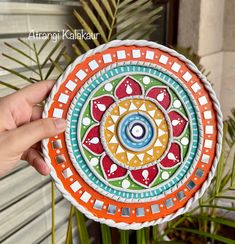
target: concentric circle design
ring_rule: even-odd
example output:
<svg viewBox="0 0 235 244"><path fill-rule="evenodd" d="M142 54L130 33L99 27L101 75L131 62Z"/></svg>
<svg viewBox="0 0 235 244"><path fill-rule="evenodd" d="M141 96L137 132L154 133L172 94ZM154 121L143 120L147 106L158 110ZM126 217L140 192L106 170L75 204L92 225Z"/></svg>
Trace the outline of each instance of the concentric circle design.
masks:
<svg viewBox="0 0 235 244"><path fill-rule="evenodd" d="M164 115L154 102L146 99L148 98L134 97L131 99L123 99L111 106L104 115L104 119L102 121L100 130L103 146L107 148L108 155L118 164L125 167L134 169L137 167L147 165L156 161L160 158L166 149L168 144L169 138L168 126L166 121Z"/></svg>
<svg viewBox="0 0 235 244"><path fill-rule="evenodd" d="M45 107L44 117L67 118L68 127L65 133L43 141L43 150L46 161L52 170L51 174L63 195L90 218L123 229L136 229L170 220L187 210L191 204L201 196L209 184L214 173L220 152L222 131L222 120L218 102L209 84L192 63L174 51L154 43L142 41L114 41L91 51L77 59L58 80Z"/></svg>

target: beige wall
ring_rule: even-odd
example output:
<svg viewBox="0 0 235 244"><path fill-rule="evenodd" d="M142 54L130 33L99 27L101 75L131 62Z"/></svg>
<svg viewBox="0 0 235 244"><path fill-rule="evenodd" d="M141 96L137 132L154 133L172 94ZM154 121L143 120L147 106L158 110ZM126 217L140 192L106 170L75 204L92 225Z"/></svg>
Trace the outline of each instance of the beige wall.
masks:
<svg viewBox="0 0 235 244"><path fill-rule="evenodd" d="M231 107L235 107L235 1L233 0L226 0L225 3L224 26L224 40L223 47L224 55L223 70L221 95L223 104L224 112L225 110L225 115L229 114Z"/></svg>
<svg viewBox="0 0 235 244"><path fill-rule="evenodd" d="M178 45L186 47L191 46L195 52L201 56L201 64L211 73L208 78L213 85L214 88L221 103L223 113L225 117L230 113L230 109L235 106L235 96L233 95L235 92L235 13L235 0L180 0L179 30Z"/></svg>

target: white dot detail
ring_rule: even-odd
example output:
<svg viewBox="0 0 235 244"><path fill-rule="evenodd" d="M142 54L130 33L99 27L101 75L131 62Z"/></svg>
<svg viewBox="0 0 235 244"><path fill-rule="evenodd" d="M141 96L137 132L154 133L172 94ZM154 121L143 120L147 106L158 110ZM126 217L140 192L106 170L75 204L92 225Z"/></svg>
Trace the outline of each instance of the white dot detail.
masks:
<svg viewBox="0 0 235 244"><path fill-rule="evenodd" d="M125 178L122 182L122 187L125 189L129 188L130 184L131 183L127 180Z"/></svg>
<svg viewBox="0 0 235 244"><path fill-rule="evenodd" d="M175 100L173 104L174 107L176 108L180 108L181 106L181 102L179 100Z"/></svg>
<svg viewBox="0 0 235 244"><path fill-rule="evenodd" d="M164 171L161 176L163 180L165 180L169 178L169 173L166 171Z"/></svg>
<svg viewBox="0 0 235 244"><path fill-rule="evenodd" d="M87 126L90 125L91 120L89 119L91 118L86 117L85 118L84 117L82 121L83 125Z"/></svg>
<svg viewBox="0 0 235 244"><path fill-rule="evenodd" d="M107 83L104 87L105 90L107 91L111 91L113 89L113 85L111 83Z"/></svg>
<svg viewBox="0 0 235 244"><path fill-rule="evenodd" d="M150 77L146 76L144 76L143 79L143 83L147 85L148 84L150 83Z"/></svg>
<svg viewBox="0 0 235 244"><path fill-rule="evenodd" d="M182 145L188 145L189 141L187 137L183 137L181 140Z"/></svg>
<svg viewBox="0 0 235 244"><path fill-rule="evenodd" d="M99 161L98 158L92 158L90 161L90 162L92 166L96 166L97 165Z"/></svg>
<svg viewBox="0 0 235 244"><path fill-rule="evenodd" d="M132 132L134 136L138 137L142 136L143 132L143 130L141 126L137 125L136 125L132 128Z"/></svg>

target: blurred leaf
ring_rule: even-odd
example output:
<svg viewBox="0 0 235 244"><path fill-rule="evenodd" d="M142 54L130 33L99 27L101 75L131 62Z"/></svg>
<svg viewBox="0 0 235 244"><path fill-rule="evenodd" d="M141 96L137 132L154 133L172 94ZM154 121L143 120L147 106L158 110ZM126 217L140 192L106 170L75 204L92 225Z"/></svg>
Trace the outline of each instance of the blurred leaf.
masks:
<svg viewBox="0 0 235 244"><path fill-rule="evenodd" d="M110 227L104 224L100 224L101 229L102 241L103 244L108 244L112 243L110 228Z"/></svg>
<svg viewBox="0 0 235 244"><path fill-rule="evenodd" d="M235 197L231 196L227 196L219 195L214 197L219 199L220 197L222 199L235 200Z"/></svg>
<svg viewBox="0 0 235 244"><path fill-rule="evenodd" d="M233 158L232 172L231 175L231 188L235 188L235 153L234 151Z"/></svg>
<svg viewBox="0 0 235 244"><path fill-rule="evenodd" d="M101 0L102 3L109 15L113 20L113 16L114 17L112 10L111 3L109 1L105 0Z"/></svg>
<svg viewBox="0 0 235 244"><path fill-rule="evenodd" d="M51 218L52 223L51 240L52 244L55 244L55 194L54 183L52 179L51 182L51 209L52 213Z"/></svg>
<svg viewBox="0 0 235 244"><path fill-rule="evenodd" d="M111 27L109 22L103 10L97 2L97 0L90 0L90 1L94 8L97 12L104 24L108 29L109 31Z"/></svg>
<svg viewBox="0 0 235 244"><path fill-rule="evenodd" d="M39 74L37 71L26 64L15 58L8 55L4 53L2 53L3 56L19 64L29 70L37 74L38 76Z"/></svg>
<svg viewBox="0 0 235 244"><path fill-rule="evenodd" d="M10 48L14 50L19 54L29 59L35 63L36 63L36 60L35 60L30 56L24 52L17 48L6 42L4 44Z"/></svg>
<svg viewBox="0 0 235 244"><path fill-rule="evenodd" d="M89 49L90 51L90 48L86 42L81 38L77 39L77 40L82 48L83 48L83 49L86 53ZM72 33L76 34L76 33L75 29L71 27L71 26L67 24L67 26Z"/></svg>
<svg viewBox="0 0 235 244"><path fill-rule="evenodd" d="M93 32L92 29L88 24L76 10L74 10L74 15L80 23L83 28L86 32L87 33L91 33ZM92 40L96 46L99 46L100 44L98 40L96 39L92 39Z"/></svg>
<svg viewBox="0 0 235 244"><path fill-rule="evenodd" d="M70 211L68 221L66 236L66 239L65 244L70 244L72 239L72 225L73 219L75 208L73 205L70 205Z"/></svg>
<svg viewBox="0 0 235 244"><path fill-rule="evenodd" d="M77 56L80 56L82 53L79 48L78 48L76 44L72 44L72 47L74 51Z"/></svg>
<svg viewBox="0 0 235 244"><path fill-rule="evenodd" d="M89 244L90 242L87 229L86 226L85 218L83 214L76 209L75 212L76 219L78 230L80 241L81 244Z"/></svg>
<svg viewBox="0 0 235 244"><path fill-rule="evenodd" d="M86 1L82 0L81 1L81 3L84 11L86 12L87 16L92 22L97 29L101 36L104 42L107 42L108 41L106 36L104 28L103 28L101 23L97 18L91 9ZM97 12L97 15L101 17L101 13Z"/></svg>
<svg viewBox="0 0 235 244"><path fill-rule="evenodd" d="M30 83L34 83L32 80L25 76L21 74L21 73L11 69L9 69L3 66L0 66L0 68L1 68L6 71L8 71L8 72L13 74L25 80Z"/></svg>
<svg viewBox="0 0 235 244"><path fill-rule="evenodd" d="M221 241L221 242L230 244L235 243L235 241L231 239L218 235L212 234L205 232L199 231L194 229L186 228L178 227L174 229L178 230L192 233L199 235L200 236L201 236L209 238L213 240L216 240Z"/></svg>
<svg viewBox="0 0 235 244"><path fill-rule="evenodd" d="M0 84L11 89L16 90L16 91L20 89L20 88L17 87L8 83L1 81L0 80Z"/></svg>
<svg viewBox="0 0 235 244"><path fill-rule="evenodd" d="M62 40L59 40L53 48L49 53L42 64L41 65L41 70L43 68L52 56L59 48L62 43ZM38 63L40 63L39 60Z"/></svg>
<svg viewBox="0 0 235 244"><path fill-rule="evenodd" d="M97 32L100 34L101 40L92 40L92 42L87 42L85 47L83 41L78 38L78 48L82 47L83 50L82 53L93 47L103 43L109 42L110 40L117 39L130 39L134 37L143 38L147 39L153 31L153 24L155 27L155 20L159 18L158 14L162 11L162 7L155 7L151 0L141 0L137 1L131 0L108 0L106 1L102 0L102 5L98 4L96 0L86 0L88 1L81 0L81 7L80 11L74 11L74 15L78 21L78 25L84 29L87 33L96 34ZM67 26L72 31L74 31L75 27ZM75 46L74 50L76 53L80 53Z"/></svg>
<svg viewBox="0 0 235 244"><path fill-rule="evenodd" d="M33 50L32 46L25 41L20 38L18 38L19 41L31 50Z"/></svg>
<svg viewBox="0 0 235 244"><path fill-rule="evenodd" d="M71 62L71 58L66 52L66 56L64 55L65 51L65 47L62 44L62 40L59 41L50 48L48 46L50 39L46 39L38 49L34 41L31 45L21 39L18 39L23 48L27 47L35 58L33 58L24 52L8 43L5 43L8 47L16 51L18 55L13 56L3 53L3 56L13 62L16 63L24 68L24 72L30 72L30 75L27 76L22 74L22 71L18 71L15 69L8 68L4 66L0 66L4 70L30 83L33 83L50 78L52 72L56 67L60 74L65 69L59 69L60 65L61 59ZM7 82L2 81L0 84L15 90L19 88L10 84ZM27 60L23 61L22 57L26 57L29 61L33 61L34 66L30 66ZM42 53L44 51L43 57L47 53L46 57L42 63L41 59ZM49 71L45 72L45 70L47 67ZM52 57L55 56L55 58Z"/></svg>
<svg viewBox="0 0 235 244"><path fill-rule="evenodd" d="M45 40L45 41L41 46L38 52L39 56L40 55L42 51L46 48L47 44L49 44L51 40L50 36L49 38Z"/></svg>
<svg viewBox="0 0 235 244"><path fill-rule="evenodd" d="M201 207L213 208L217 209L216 208L225 210L230 211L235 211L235 208L233 207L229 207L217 205L213 205L207 204L209 205L203 204L205 205L201 205Z"/></svg>
<svg viewBox="0 0 235 244"><path fill-rule="evenodd" d="M235 222L232 220L227 219L220 217L212 217L204 215L195 215L194 218L202 219L215 222L221 224L231 227L235 228Z"/></svg>
<svg viewBox="0 0 235 244"><path fill-rule="evenodd" d="M48 78L53 71L55 67L56 67L59 72L61 73L65 70L59 65L59 61L61 57L64 53L64 52L66 49L64 46L59 53L54 61L51 59L49 60L53 63L52 64L49 69L46 75L45 74L45 79L49 79Z"/></svg>
<svg viewBox="0 0 235 244"><path fill-rule="evenodd" d="M222 184L224 168L225 164L224 158L225 144L225 136L223 136L222 144L222 148L221 153L217 167L216 174L216 179L215 186L214 191L215 189L215 195L218 195L220 191L221 184ZM227 125L225 124L223 128L223 134L226 135L227 133Z"/></svg>
<svg viewBox="0 0 235 244"><path fill-rule="evenodd" d="M120 243L123 244L129 244L129 230L120 230Z"/></svg>

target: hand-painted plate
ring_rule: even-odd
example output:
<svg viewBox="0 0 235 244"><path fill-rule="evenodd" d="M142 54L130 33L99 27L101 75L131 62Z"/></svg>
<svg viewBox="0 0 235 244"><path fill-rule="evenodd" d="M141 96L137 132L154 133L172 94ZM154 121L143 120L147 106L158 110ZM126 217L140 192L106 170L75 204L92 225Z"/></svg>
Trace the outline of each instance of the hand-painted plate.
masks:
<svg viewBox="0 0 235 244"><path fill-rule="evenodd" d="M189 60L172 50L152 42L126 40L128 41L114 41L89 51L76 59L74 63L70 65L56 83L45 106L44 117L66 118L68 124L66 132L55 137L43 141L43 151L46 161L51 168L51 175L59 189L67 199L89 218L122 229L136 229L168 221L183 213L202 195L209 185L215 171L221 147L222 127L222 119L219 104L211 87L207 80Z"/></svg>

